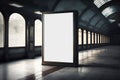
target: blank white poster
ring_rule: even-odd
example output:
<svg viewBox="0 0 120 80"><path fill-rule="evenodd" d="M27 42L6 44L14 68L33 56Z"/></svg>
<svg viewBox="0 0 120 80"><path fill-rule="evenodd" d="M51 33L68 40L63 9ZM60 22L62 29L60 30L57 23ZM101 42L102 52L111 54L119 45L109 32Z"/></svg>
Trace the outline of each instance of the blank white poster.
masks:
<svg viewBox="0 0 120 80"><path fill-rule="evenodd" d="M73 63L73 57L74 49L73 44L74 40L73 42L74 38L73 40L74 36L73 37L74 33L74 30L73 25L74 27L73 18L73 12L68 12L70 13L59 13L47 14L43 14L44 18L44 22L43 26L44 24L43 35L44 37L43 38L44 42L43 40L44 48L43 46L44 50L43 48L44 54L44 61L51 62L60 62L69 63Z"/></svg>

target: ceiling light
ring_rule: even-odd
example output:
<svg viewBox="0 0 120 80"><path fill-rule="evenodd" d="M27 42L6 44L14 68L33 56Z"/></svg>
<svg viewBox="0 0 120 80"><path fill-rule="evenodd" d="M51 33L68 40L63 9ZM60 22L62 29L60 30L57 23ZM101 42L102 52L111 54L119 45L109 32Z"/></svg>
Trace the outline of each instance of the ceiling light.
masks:
<svg viewBox="0 0 120 80"><path fill-rule="evenodd" d="M36 14L42 14L42 12L38 11L33 12Z"/></svg>
<svg viewBox="0 0 120 80"><path fill-rule="evenodd" d="M110 23L112 23L116 21L116 20L113 19L109 19Z"/></svg>
<svg viewBox="0 0 120 80"><path fill-rule="evenodd" d="M8 5L19 8L23 7L23 6L15 3L11 3Z"/></svg>

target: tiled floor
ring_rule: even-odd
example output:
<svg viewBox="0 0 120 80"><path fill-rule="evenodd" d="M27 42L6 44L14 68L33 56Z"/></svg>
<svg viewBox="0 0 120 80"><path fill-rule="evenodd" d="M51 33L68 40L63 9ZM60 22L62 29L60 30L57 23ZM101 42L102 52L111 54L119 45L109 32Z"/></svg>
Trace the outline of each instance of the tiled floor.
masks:
<svg viewBox="0 0 120 80"><path fill-rule="evenodd" d="M79 52L79 62L80 66L78 67L66 67L48 66L42 66L41 63L41 57L39 57L35 59L30 59L17 61L4 64L0 64L0 80L120 80L120 46L108 46L106 47L98 48L90 50L84 51Z"/></svg>

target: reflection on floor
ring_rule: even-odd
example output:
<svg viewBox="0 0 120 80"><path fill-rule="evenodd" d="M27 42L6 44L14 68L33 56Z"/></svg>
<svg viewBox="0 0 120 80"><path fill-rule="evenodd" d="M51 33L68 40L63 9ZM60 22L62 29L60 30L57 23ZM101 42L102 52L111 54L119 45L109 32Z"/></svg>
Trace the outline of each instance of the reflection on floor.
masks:
<svg viewBox="0 0 120 80"><path fill-rule="evenodd" d="M95 66L93 65L98 66L96 65L101 66L110 66L119 67L120 65L120 47L116 46L112 47L114 46L108 46L110 47L105 47L93 49L92 50L82 51L79 52L79 63L80 65L84 65L84 66L86 65L91 66Z"/></svg>
<svg viewBox="0 0 120 80"><path fill-rule="evenodd" d="M79 61L80 67L66 67L48 66L42 66L41 63L41 57L34 59L32 59L17 61L4 64L0 64L0 80L120 80L120 46L108 46L106 47L98 48L90 50L84 51L80 51L79 54Z"/></svg>
<svg viewBox="0 0 120 80"><path fill-rule="evenodd" d="M42 59L41 61L41 57L34 59L30 59L18 61L7 63L5 64L1 64L0 67L0 80L36 80L40 78L41 78L41 77L53 72L62 68L63 67L49 66L42 66L41 63Z"/></svg>

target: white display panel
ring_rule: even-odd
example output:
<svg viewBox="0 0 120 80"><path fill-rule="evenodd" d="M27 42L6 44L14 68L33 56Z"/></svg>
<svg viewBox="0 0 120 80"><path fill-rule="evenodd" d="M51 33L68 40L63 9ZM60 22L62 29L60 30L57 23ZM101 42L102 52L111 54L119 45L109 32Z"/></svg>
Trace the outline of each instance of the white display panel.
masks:
<svg viewBox="0 0 120 80"><path fill-rule="evenodd" d="M68 13L61 13L47 14L43 14L44 19L44 23L43 26L44 24L43 35L44 36L43 39L44 41L43 42L44 48L43 46L44 50L43 48L44 56L44 61L49 62L57 62L72 63L74 62L73 57L74 59L73 52L74 54L74 49L73 45L74 47L73 41L74 43L74 29L73 14L72 12Z"/></svg>

